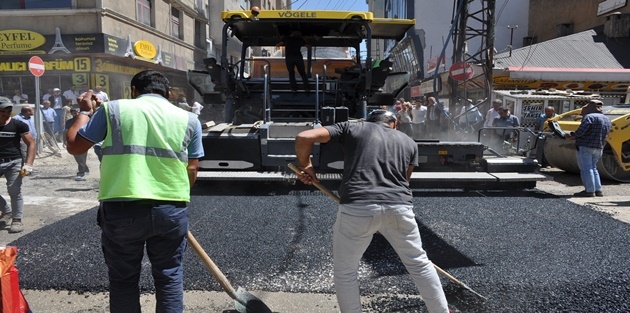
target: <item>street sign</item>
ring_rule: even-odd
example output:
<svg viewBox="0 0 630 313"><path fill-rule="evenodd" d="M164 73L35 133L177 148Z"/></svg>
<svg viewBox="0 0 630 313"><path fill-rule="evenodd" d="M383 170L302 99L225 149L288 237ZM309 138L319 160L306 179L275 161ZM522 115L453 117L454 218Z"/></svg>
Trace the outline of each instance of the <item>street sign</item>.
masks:
<svg viewBox="0 0 630 313"><path fill-rule="evenodd" d="M469 79L473 76L474 72L473 66L465 62L459 62L452 65L449 70L450 75L454 80L461 81L465 81Z"/></svg>
<svg viewBox="0 0 630 313"><path fill-rule="evenodd" d="M45 71L45 68L43 60L39 57L38 56L34 56L29 59L28 65L30 71L35 77L39 77L43 75Z"/></svg>

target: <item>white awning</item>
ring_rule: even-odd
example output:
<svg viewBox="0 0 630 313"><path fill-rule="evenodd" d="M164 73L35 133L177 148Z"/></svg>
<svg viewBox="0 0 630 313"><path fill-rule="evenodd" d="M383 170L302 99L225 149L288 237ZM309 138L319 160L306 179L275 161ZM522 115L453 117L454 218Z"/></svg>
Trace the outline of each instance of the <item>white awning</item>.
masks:
<svg viewBox="0 0 630 313"><path fill-rule="evenodd" d="M591 82L596 81L609 82L607 81L620 82L630 82L630 69L610 69L588 68L554 68L532 67L508 67L509 76L511 80L531 80L554 81L566 81L583 82L587 81Z"/></svg>

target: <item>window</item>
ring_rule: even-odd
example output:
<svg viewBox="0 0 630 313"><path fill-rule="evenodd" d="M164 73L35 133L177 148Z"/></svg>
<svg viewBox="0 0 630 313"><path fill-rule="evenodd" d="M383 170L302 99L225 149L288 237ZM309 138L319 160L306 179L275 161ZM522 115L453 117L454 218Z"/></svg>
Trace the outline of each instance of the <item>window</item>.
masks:
<svg viewBox="0 0 630 313"><path fill-rule="evenodd" d="M179 39L183 39L181 35L182 34L180 20L181 14L179 10L175 8L171 8L171 20L172 36Z"/></svg>
<svg viewBox="0 0 630 313"><path fill-rule="evenodd" d="M195 20L195 34L194 45L199 48L204 49L206 48L206 34L205 23L202 22L198 20Z"/></svg>
<svg viewBox="0 0 630 313"><path fill-rule="evenodd" d="M149 0L136 0L137 8L137 21L147 25L152 26L151 19L151 12L152 8L151 1Z"/></svg>
<svg viewBox="0 0 630 313"><path fill-rule="evenodd" d="M19 9L51 9L68 8L72 8L72 0L2 0L0 3L0 10Z"/></svg>

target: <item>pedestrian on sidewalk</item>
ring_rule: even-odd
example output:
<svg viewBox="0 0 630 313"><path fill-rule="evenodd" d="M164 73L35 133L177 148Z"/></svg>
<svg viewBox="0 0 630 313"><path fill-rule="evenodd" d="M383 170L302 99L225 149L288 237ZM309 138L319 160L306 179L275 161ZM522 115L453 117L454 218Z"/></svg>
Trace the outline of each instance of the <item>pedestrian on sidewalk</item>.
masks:
<svg viewBox="0 0 630 313"><path fill-rule="evenodd" d="M98 223L101 228L101 245L108 271L110 296L110 312L141 312L139 282L145 248L151 264L156 293L156 312L183 313L183 271L182 262L185 249L188 226L187 204L190 200L190 189L196 180L199 160L203 155L201 125L196 115L182 110L170 103L169 81L161 72L146 70L135 75L130 82L133 99L114 100L103 103L89 90L78 97L81 112L67 133L67 151L74 155L85 153L97 142L103 141L99 197L101 203L98 213ZM101 108L93 112L93 101Z"/></svg>
<svg viewBox="0 0 630 313"><path fill-rule="evenodd" d="M76 162L77 162L78 168L77 173L75 179L77 181L84 181L86 180L85 176L89 175L89 168L87 164L87 157L88 153L86 152L81 154L73 155ZM79 115L79 107L75 108L71 108L70 111L72 118L66 121L65 120L64 142L64 146L67 146L66 141L67 132L72 126L76 121Z"/></svg>
<svg viewBox="0 0 630 313"><path fill-rule="evenodd" d="M344 153L344 167L343 178L339 192L340 198L336 221L333 227L333 243L334 285L341 313L362 313L358 275L360 259L372 240L374 233L380 232L394 248L414 281L430 313L449 313L447 302L436 270L424 251L412 204L412 194L409 183L414 166L418 166L418 146L410 137L396 130L397 120L394 113L384 110L375 110L368 115L366 122L342 122L332 125L303 131L297 135L295 144L296 156L303 174L299 175L299 179L307 185L318 181L310 157L314 143L340 142Z"/></svg>
<svg viewBox="0 0 630 313"><path fill-rule="evenodd" d="M0 132L3 136L0 136L0 176L5 176L6 180L7 190L10 197L10 206L2 196L0 196L0 208L3 212L0 216L0 227L3 228L10 224L9 233L18 233L23 231L23 225L22 220L24 203L22 193L22 183L23 177L32 174L36 148L35 141L29 131L29 126L25 123L11 117L13 106L12 101L5 97L0 97ZM24 161L20 146L21 139L26 144L27 148L26 157Z"/></svg>
<svg viewBox="0 0 630 313"><path fill-rule="evenodd" d="M580 126L575 132L571 132L568 138L575 140L578 165L585 190L575 193L574 196L581 197L588 197L603 196L601 181L597 166L599 160L603 154L603 149L606 143L606 138L612 127L611 121L602 113L603 102L599 100L591 100L588 104L583 107L581 111L582 119Z"/></svg>

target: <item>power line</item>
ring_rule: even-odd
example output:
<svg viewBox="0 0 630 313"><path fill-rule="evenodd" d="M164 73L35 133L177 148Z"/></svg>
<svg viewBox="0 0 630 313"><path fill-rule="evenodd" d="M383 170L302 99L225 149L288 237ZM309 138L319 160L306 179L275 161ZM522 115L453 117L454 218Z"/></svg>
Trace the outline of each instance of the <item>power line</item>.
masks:
<svg viewBox="0 0 630 313"><path fill-rule="evenodd" d="M305 5L308 1L309 0L305 0L296 10L302 9L300 8Z"/></svg>
<svg viewBox="0 0 630 313"><path fill-rule="evenodd" d="M354 5L354 3L355 5L358 0L355 0L352 4L348 9L349 10L351 10Z"/></svg>
<svg viewBox="0 0 630 313"><path fill-rule="evenodd" d="M330 4L330 2L333 0L329 0L324 9L325 11L327 9Z"/></svg>

